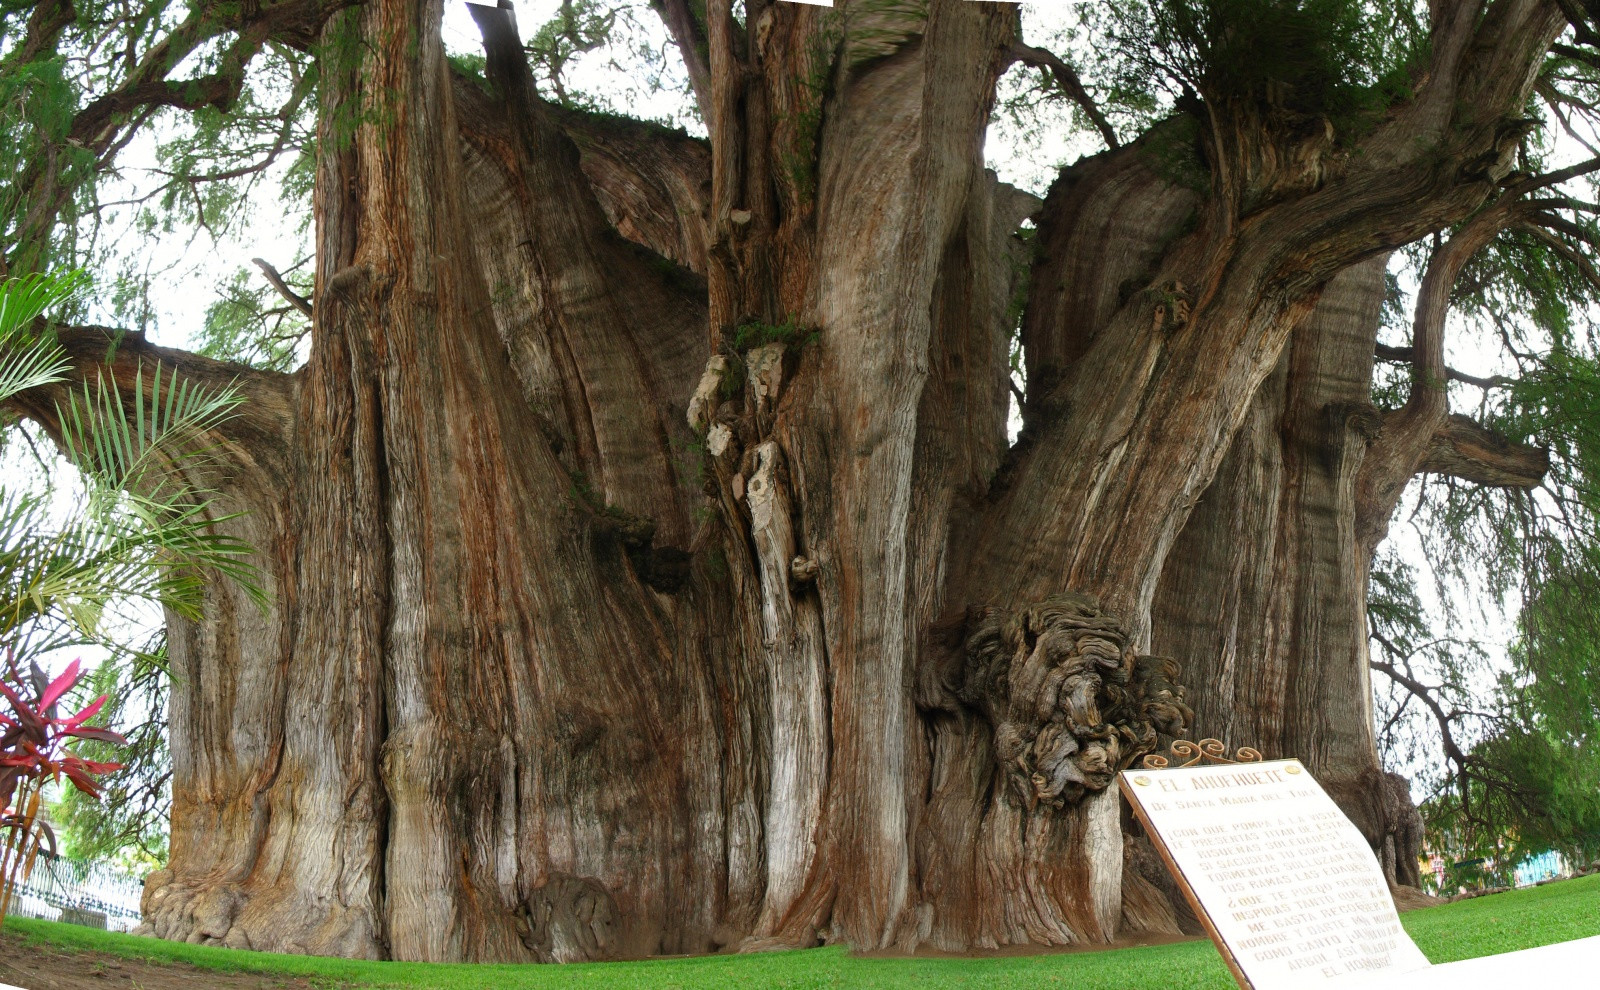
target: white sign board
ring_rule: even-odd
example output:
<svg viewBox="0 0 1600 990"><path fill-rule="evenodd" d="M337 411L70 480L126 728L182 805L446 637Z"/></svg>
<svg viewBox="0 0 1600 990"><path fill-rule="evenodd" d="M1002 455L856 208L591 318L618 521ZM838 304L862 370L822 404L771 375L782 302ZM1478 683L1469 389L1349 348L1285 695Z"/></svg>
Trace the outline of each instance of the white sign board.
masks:
<svg viewBox="0 0 1600 990"><path fill-rule="evenodd" d="M1418 971L1431 965L1402 928L1380 866L1362 835L1297 760L1153 770L1132 770L1121 774L1121 787L1243 987L1264 990L1359 986L1378 976Z"/></svg>

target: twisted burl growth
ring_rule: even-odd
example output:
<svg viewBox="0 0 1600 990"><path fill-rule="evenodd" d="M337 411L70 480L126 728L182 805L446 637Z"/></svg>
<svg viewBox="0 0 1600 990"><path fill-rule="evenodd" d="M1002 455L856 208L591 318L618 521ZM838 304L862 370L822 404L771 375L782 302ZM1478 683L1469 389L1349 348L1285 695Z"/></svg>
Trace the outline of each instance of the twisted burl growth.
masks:
<svg viewBox="0 0 1600 990"><path fill-rule="evenodd" d="M1066 593L1020 609L991 606L974 609L967 618L963 673L958 694L962 703L982 713L993 727L995 758L1011 799L1032 810L1042 806L1061 808L1109 786L1116 773L1169 739L1187 734L1192 713L1184 701L1177 662L1166 658L1136 655L1127 644L1129 636L1118 618L1101 610L1091 598Z"/></svg>

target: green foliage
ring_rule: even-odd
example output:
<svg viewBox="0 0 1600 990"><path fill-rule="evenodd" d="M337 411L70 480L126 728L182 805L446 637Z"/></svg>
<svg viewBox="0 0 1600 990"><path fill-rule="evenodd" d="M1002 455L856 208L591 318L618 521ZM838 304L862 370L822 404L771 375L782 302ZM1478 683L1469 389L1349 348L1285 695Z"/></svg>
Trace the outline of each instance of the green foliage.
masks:
<svg viewBox="0 0 1600 990"><path fill-rule="evenodd" d="M48 311L66 304L83 287L85 280L81 273L71 273L57 277L33 275L0 282L0 401L60 379L70 365L48 329L40 329L35 322Z"/></svg>
<svg viewBox="0 0 1600 990"><path fill-rule="evenodd" d="M1557 571L1548 574L1520 614L1521 638L1512 648L1513 672L1502 679L1501 692L1511 716L1507 730L1485 741L1477 755L1502 779L1512 783L1506 789L1517 797L1510 807L1489 809L1498 820L1510 822L1498 830L1529 852L1556 849L1575 861L1588 862L1600 857L1600 663L1600 611L1600 549L1588 543L1571 549Z"/></svg>
<svg viewBox="0 0 1600 990"><path fill-rule="evenodd" d="M1146 0L1136 3L1109 5L1085 17L1097 42L1091 63L1114 108L1146 119L1187 92L1217 103L1251 104L1330 119L1341 141L1347 141L1369 130L1383 110L1409 96L1411 79L1427 49L1427 8L1421 3L1372 4L1363 0Z"/></svg>
<svg viewBox="0 0 1600 990"><path fill-rule="evenodd" d="M1551 656L1531 657L1525 647L1517 650L1516 674L1503 675L1492 702L1488 731L1471 749L1448 789L1439 791L1422 806L1430 846L1465 864L1449 882L1457 887L1512 884L1517 864L1553 849L1580 866L1600 856L1600 737L1595 734L1599 697L1590 653L1573 665Z"/></svg>
<svg viewBox="0 0 1600 990"><path fill-rule="evenodd" d="M688 78L672 45L658 42L653 13L646 13L644 0L565 0L550 20L539 26L525 46L534 78L542 94L567 108L619 113L638 118L638 105L662 93L682 93L684 112L656 121L670 127L693 123L697 119ZM594 85L597 77L605 77L606 83ZM703 21L703 4L696 7Z"/></svg>
<svg viewBox="0 0 1600 990"><path fill-rule="evenodd" d="M814 342L821 336L818 328L808 328L800 324L791 313L781 324L772 324L753 319L739 325L734 334L733 349L741 354L756 348L772 344L783 344L787 349L796 350Z"/></svg>
<svg viewBox="0 0 1600 990"><path fill-rule="evenodd" d="M532 64L548 81L560 103L572 104L563 76L568 64L577 56L601 49L611 41L619 12L619 6L605 3L600 0L564 0L553 18L541 26L526 46Z"/></svg>
<svg viewBox="0 0 1600 990"><path fill-rule="evenodd" d="M161 734L164 660L162 650L128 645L118 635L132 609L151 604L191 618L199 615L207 571L231 578L264 605L250 546L218 532L213 493L192 479L204 476L216 453L212 437L242 401L236 390L200 388L157 366L147 375L139 369L127 396L101 374L67 391L56 412L61 443L84 483L68 507L57 503L58 492L19 491L0 484L0 647L25 666L66 648L93 646L111 654L94 676L94 689L121 688L108 711L116 725L128 725L142 714L132 756L149 762L114 778L110 802L103 809L69 798L63 812L80 852L103 853L129 839L151 856L160 856L159 830L167 763ZM0 400L59 380L66 367L60 347L48 333L38 333L36 318L83 289L81 275L35 276L0 283Z"/></svg>
<svg viewBox="0 0 1600 990"><path fill-rule="evenodd" d="M747 320L735 328L731 343L733 352L719 386L719 394L724 399L730 399L739 395L746 387L748 371L744 356L754 349L780 343L788 354L794 354L820 339L820 329L804 327L792 313L782 323L774 324L752 319Z"/></svg>
<svg viewBox="0 0 1600 990"><path fill-rule="evenodd" d="M1495 670L1476 643L1436 638L1414 591L1415 576L1382 556L1372 578L1370 615L1379 655L1426 683L1439 710L1429 713L1409 694L1380 699L1385 749L1397 763L1428 766L1442 725L1462 750L1430 784L1434 792L1423 808L1432 844L1462 860L1482 860L1454 881L1506 882L1519 861L1552 848L1583 862L1600 853L1600 687L1595 661L1600 643L1600 497L1593 480L1600 469L1600 369L1594 360L1556 348L1481 409L1478 416L1510 440L1541 443L1552 451L1552 469L1545 488L1530 495L1446 482L1423 487L1413 517L1440 549L1434 556L1439 595L1444 602L1476 573L1494 594L1518 593L1523 601L1509 669ZM1561 339L1572 326L1565 317L1547 322L1545 330Z"/></svg>
<svg viewBox="0 0 1600 990"><path fill-rule="evenodd" d="M1338 122L1366 116L1410 94L1406 76L1420 50L1423 25L1414 13L1396 23L1363 0L1210 0L1201 4L1169 2L1160 21L1176 42L1189 48L1204 62L1192 81L1209 99L1265 99L1299 113L1324 115ZM1408 4L1385 5L1404 15Z"/></svg>
<svg viewBox="0 0 1600 990"><path fill-rule="evenodd" d="M487 57L481 53L468 52L464 53L451 53L447 55L447 60L454 74L462 78L470 80L481 90L488 92L487 69Z"/></svg>
<svg viewBox="0 0 1600 990"><path fill-rule="evenodd" d="M310 333L310 321L288 304L252 270L240 268L218 288L218 298L207 308L204 323L197 337L197 352L216 359L246 363L256 367L285 372L291 371L301 363L305 344ZM282 273L290 287L303 296L309 296L314 288L303 263L295 269Z"/></svg>
<svg viewBox="0 0 1600 990"><path fill-rule="evenodd" d="M154 315L148 287L176 264L176 247L203 234L223 238L249 225L265 197L304 233L310 222L309 195L317 89L327 50L305 52L275 40L249 41L228 26L239 17L239 4L195 5L164 0L127 3L82 0L72 6L76 16L53 36L29 35L29 4L0 7L0 141L0 257L14 273L73 266L94 270L100 284L113 287L95 299L99 319L147 330ZM219 96L192 110L140 105L139 99L97 125L93 134L73 125L96 101L127 86L195 101L219 91L205 86L206 79L227 81ZM133 241L162 240L157 253ZM122 168L118 156L133 159L133 167Z"/></svg>
<svg viewBox="0 0 1600 990"><path fill-rule="evenodd" d="M198 615L202 588L200 572L214 569L237 580L262 599L248 546L216 532L211 492L184 480L174 465L203 470L212 452L210 435L243 401L233 389L209 390L178 379L158 366L147 378L141 368L128 399L104 376L71 391L57 410L62 445L84 479L84 490L72 514L59 525L48 518L50 507L43 495L0 488L0 640L23 657L38 651L104 641L104 614L119 602L146 601L189 615ZM6 369L21 369L0 384L0 402L41 381L40 368L62 369L58 346L47 336L29 336L33 315L79 288L79 279L34 278L0 284L0 353ZM31 350L37 357L17 358Z"/></svg>
<svg viewBox="0 0 1600 990"><path fill-rule="evenodd" d="M20 65L7 58L0 61L0 250L11 246L9 262L22 271L47 267L64 246L60 237L30 226L29 219L48 207L52 191L36 188L41 163L48 161L61 169L61 182L80 187L94 180L93 156L63 141L81 96L81 82L68 76L67 58L54 54ZM74 213L68 203L68 218Z"/></svg>

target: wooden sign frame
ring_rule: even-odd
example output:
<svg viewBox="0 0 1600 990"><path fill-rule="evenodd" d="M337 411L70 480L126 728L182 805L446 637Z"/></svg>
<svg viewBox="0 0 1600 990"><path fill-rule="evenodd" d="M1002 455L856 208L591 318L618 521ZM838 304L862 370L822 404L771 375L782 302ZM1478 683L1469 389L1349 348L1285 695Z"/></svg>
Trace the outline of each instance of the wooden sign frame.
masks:
<svg viewBox="0 0 1600 990"><path fill-rule="evenodd" d="M1135 797L1126 774L1118 774L1120 792L1131 807L1152 844L1181 891L1186 901L1220 954L1232 975L1242 990L1256 990L1242 969L1232 951L1214 924L1160 834L1152 824L1140 802Z"/></svg>

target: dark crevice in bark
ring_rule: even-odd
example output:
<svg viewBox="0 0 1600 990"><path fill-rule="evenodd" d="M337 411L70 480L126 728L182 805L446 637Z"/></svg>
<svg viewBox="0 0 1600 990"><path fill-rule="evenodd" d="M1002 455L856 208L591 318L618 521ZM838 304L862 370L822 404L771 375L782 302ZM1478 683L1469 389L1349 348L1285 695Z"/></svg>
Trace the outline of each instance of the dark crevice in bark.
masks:
<svg viewBox="0 0 1600 990"><path fill-rule="evenodd" d="M378 921L374 937L384 956L393 956L393 945L389 934L387 897L389 868L387 853L391 845L390 796L382 772L374 775L374 841L377 849L382 851L372 866L372 884L375 895L374 913ZM378 678L375 698L373 734L377 740L387 740L390 735L389 713L395 702L387 678ZM389 471L383 443L375 443L375 462L376 501L379 506L390 506ZM383 608L375 616L377 628L388 629L392 624L393 587L382 598ZM383 403L379 401L373 404L372 434L376 439L386 436Z"/></svg>

